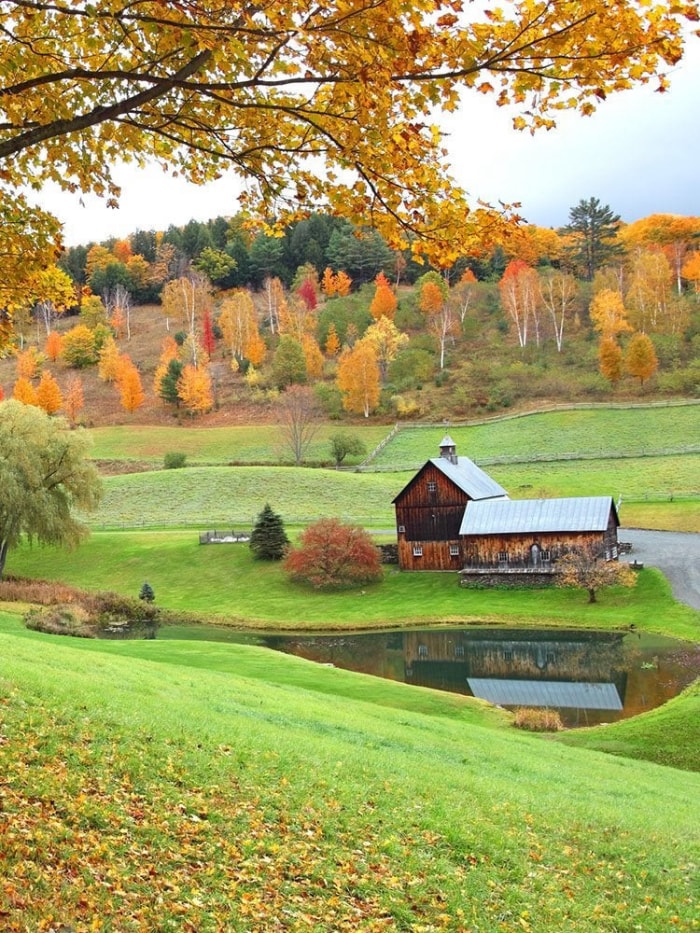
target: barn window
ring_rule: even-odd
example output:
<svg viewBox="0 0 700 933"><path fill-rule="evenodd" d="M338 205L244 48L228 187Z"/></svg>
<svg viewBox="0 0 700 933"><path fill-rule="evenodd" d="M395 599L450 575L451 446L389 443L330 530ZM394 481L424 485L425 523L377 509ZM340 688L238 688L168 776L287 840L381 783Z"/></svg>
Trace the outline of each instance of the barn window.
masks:
<svg viewBox="0 0 700 933"><path fill-rule="evenodd" d="M499 564L508 564L508 551L500 551L498 554L498 558Z"/></svg>
<svg viewBox="0 0 700 933"><path fill-rule="evenodd" d="M503 655L503 659L508 662L512 661L513 658L513 654L511 650L504 650Z"/></svg>
<svg viewBox="0 0 700 933"><path fill-rule="evenodd" d="M450 545L449 548L449 552L450 556L459 556L460 551L459 546L460 545Z"/></svg>
<svg viewBox="0 0 700 933"><path fill-rule="evenodd" d="M435 493L437 488L436 482L432 481L431 481L427 483L427 489L429 493Z"/></svg>
<svg viewBox="0 0 700 933"><path fill-rule="evenodd" d="M420 659L424 659L428 657L428 647L422 644L418 646L418 656Z"/></svg>
<svg viewBox="0 0 700 933"><path fill-rule="evenodd" d="M405 525L399 525L398 528L398 533L405 533Z"/></svg>
<svg viewBox="0 0 700 933"><path fill-rule="evenodd" d="M455 645L454 653L456 657L464 657L465 652L464 645L458 644L460 645Z"/></svg>
<svg viewBox="0 0 700 933"><path fill-rule="evenodd" d="M555 662L555 656L554 652L547 652L546 657L546 663L551 664Z"/></svg>
<svg viewBox="0 0 700 933"><path fill-rule="evenodd" d="M419 557L423 556L423 549L421 545L415 545L413 548L413 554L414 556Z"/></svg>
<svg viewBox="0 0 700 933"><path fill-rule="evenodd" d="M543 549L540 554L541 560L544 562L549 562L551 559L551 554L550 550L546 549Z"/></svg>

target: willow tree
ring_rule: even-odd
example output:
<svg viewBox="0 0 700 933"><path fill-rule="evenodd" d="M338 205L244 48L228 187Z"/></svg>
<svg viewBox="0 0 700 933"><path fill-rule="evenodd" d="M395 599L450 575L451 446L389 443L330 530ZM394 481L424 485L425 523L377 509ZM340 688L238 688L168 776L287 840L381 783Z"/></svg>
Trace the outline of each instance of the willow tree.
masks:
<svg viewBox="0 0 700 933"><path fill-rule="evenodd" d="M228 166L245 181L242 208L284 221L318 205L365 225L370 222L395 248L411 245L437 264L452 264L474 240L497 235L503 219L499 210L470 205L446 169L446 155L437 121L441 111L457 111L468 93L493 96L499 105L514 104L516 129L552 127L558 109L589 114L609 93L658 77L660 89L666 88L664 70L676 64L683 54L685 21L698 18L698 0L663 0L649 5L627 0L605 5L596 0L508 0L497 10L476 4L463 13L461 0L327 0L270 0L263 5L240 0L144 0L73 0L69 3L8 2L0 4L0 252L5 263L0 308L9 303L32 264L44 262L58 231L55 219L29 207L21 189L50 181L67 191L93 192L116 206L120 193L111 173L116 161L155 162L199 184L219 176Z"/></svg>
<svg viewBox="0 0 700 933"><path fill-rule="evenodd" d="M88 512L97 507L101 494L101 484L97 471L88 458L90 440L83 430L70 430L63 419L51 417L40 409L12 399L0 403L0 490L0 580L3 573L8 552L23 539L41 544L76 545L89 531L75 511Z"/></svg>

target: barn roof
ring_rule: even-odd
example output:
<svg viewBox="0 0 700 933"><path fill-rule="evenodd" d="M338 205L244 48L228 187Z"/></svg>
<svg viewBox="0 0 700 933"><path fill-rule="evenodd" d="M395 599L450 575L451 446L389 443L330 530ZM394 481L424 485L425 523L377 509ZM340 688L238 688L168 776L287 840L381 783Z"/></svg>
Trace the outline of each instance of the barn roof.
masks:
<svg viewBox="0 0 700 933"><path fill-rule="evenodd" d="M466 508L459 535L474 535L520 533L604 531L608 526L611 509L616 523L619 524L614 504L610 496L594 497L577 497L553 499L520 500L494 499L470 503Z"/></svg>
<svg viewBox="0 0 700 933"><path fill-rule="evenodd" d="M392 501L396 502L407 488L415 481L429 464L434 465L461 490L467 494L471 500L476 500L507 497L507 493L501 486L467 457L458 457L456 463L442 457L430 459Z"/></svg>

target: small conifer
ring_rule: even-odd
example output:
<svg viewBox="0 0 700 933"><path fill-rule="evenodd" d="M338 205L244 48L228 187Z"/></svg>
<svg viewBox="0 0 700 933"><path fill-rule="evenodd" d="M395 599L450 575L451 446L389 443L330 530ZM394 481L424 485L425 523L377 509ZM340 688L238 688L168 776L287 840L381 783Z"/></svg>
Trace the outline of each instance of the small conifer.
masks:
<svg viewBox="0 0 700 933"><path fill-rule="evenodd" d="M249 545L255 559L268 560L281 560L285 555L290 542L285 532L282 518L272 510L267 503L258 516L252 532Z"/></svg>

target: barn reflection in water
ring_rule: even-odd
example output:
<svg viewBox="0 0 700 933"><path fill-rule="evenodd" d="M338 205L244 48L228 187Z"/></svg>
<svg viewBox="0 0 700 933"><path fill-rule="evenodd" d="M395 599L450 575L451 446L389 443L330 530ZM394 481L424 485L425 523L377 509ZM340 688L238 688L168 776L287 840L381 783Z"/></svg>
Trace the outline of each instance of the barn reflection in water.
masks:
<svg viewBox="0 0 700 933"><path fill-rule="evenodd" d="M700 648L657 636L649 636L627 631L614 632L540 629L524 630L473 627L430 630L333 635L276 636L263 639L267 646L323 663L417 685L480 697L502 707L539 706L557 709L566 725L573 726L615 721L654 708L679 693L700 674Z"/></svg>

